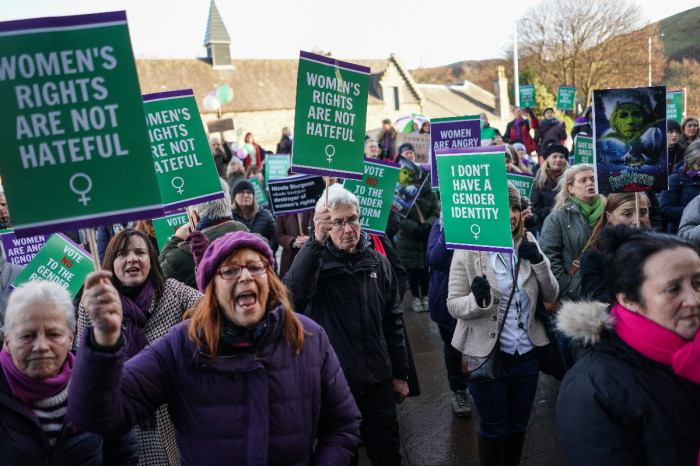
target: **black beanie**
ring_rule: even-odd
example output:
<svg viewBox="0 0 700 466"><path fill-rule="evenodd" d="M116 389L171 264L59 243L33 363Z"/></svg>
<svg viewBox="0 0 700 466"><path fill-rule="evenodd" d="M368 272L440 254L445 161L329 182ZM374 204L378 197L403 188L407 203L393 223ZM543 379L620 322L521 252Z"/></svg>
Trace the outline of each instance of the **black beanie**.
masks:
<svg viewBox="0 0 700 466"><path fill-rule="evenodd" d="M246 190L248 190L254 194L255 192L253 184L250 181L246 180L240 180L234 185L232 195L234 197L240 192Z"/></svg>
<svg viewBox="0 0 700 466"><path fill-rule="evenodd" d="M408 142L402 143L398 150L398 155L399 155L405 150L410 150L414 152L415 154L415 150L412 144Z"/></svg>
<svg viewBox="0 0 700 466"><path fill-rule="evenodd" d="M552 153L560 153L564 155L568 160L570 153L568 149L563 145L558 143L554 143L547 147L544 154L545 161Z"/></svg>
<svg viewBox="0 0 700 466"><path fill-rule="evenodd" d="M676 121L668 118L667 123L667 132L669 132L673 130L677 131L680 133L682 133L681 129L681 125Z"/></svg>

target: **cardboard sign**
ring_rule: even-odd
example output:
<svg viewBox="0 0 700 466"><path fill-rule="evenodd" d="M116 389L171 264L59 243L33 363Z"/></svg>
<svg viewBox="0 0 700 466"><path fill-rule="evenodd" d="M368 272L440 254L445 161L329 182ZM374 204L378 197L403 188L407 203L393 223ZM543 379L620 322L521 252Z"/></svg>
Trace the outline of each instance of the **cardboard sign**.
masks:
<svg viewBox="0 0 700 466"><path fill-rule="evenodd" d="M260 182L258 178L254 176L247 180L253 185L254 189L254 198L257 203L262 206L269 204L265 191Z"/></svg>
<svg viewBox="0 0 700 466"><path fill-rule="evenodd" d="M3 187L12 206L12 217L15 233L19 237L119 223L162 215L163 211L155 173L151 159L146 120L130 41L125 11L117 12L0 22L0 100L3 104L0 113L0 171L3 176ZM37 193L44 193L38 203Z"/></svg>
<svg viewBox="0 0 700 466"><path fill-rule="evenodd" d="M573 165L581 163L587 163L592 164L594 163L593 150L593 138L591 137L577 135L576 139L575 137L574 150Z"/></svg>
<svg viewBox="0 0 700 466"><path fill-rule="evenodd" d="M400 165L400 170L396 184L391 208L403 217L407 216L411 208L429 177L429 171L422 166L414 163L400 156L397 159Z"/></svg>
<svg viewBox="0 0 700 466"><path fill-rule="evenodd" d="M520 195L529 198L531 193L534 182L534 175L524 173L520 173L507 171L507 180L511 183L517 188L520 193Z"/></svg>
<svg viewBox="0 0 700 466"><path fill-rule="evenodd" d="M430 163L430 158L429 154L430 148L430 136L427 134L397 133L396 138L396 150L398 150L402 144L407 142L412 144L414 148L415 158L415 163L424 165Z"/></svg>
<svg viewBox="0 0 700 466"><path fill-rule="evenodd" d="M536 93L534 84L529 85L522 85L519 87L520 97L520 108L536 108Z"/></svg>
<svg viewBox="0 0 700 466"><path fill-rule="evenodd" d="M12 229L8 229L0 231L0 237L7 261L19 265L26 266L36 255L41 249L48 239L48 235L39 235L21 238L17 238Z"/></svg>
<svg viewBox="0 0 700 466"><path fill-rule="evenodd" d="M400 164L368 158L365 158L365 176L362 181L350 180L345 180L344 187L357 196L360 206L361 226L364 231L381 236L384 236L392 204L393 196L400 169Z"/></svg>
<svg viewBox="0 0 700 466"><path fill-rule="evenodd" d="M446 244L449 249L461 249L511 253L513 248L513 244L510 225L510 214L506 168L503 162L505 154L501 145L501 150L489 147L470 149L459 149L441 150L437 152L437 164L439 176Z"/></svg>
<svg viewBox="0 0 700 466"><path fill-rule="evenodd" d="M290 156L285 154L281 155L267 155L264 170L265 179L266 181L286 178L288 175L288 171L290 167Z"/></svg>
<svg viewBox="0 0 700 466"><path fill-rule="evenodd" d="M683 115L683 90L678 90L676 91L667 91L666 95L667 113L667 119L676 121L680 124L682 123Z"/></svg>
<svg viewBox="0 0 700 466"><path fill-rule="evenodd" d="M369 68L302 51L300 55L296 96L294 133L295 137L292 152L292 170L296 173L303 173L361 180L363 176L363 157L370 70Z"/></svg>
<svg viewBox="0 0 700 466"><path fill-rule="evenodd" d="M209 142L201 124L201 120L192 89L186 89L146 95L143 96L154 164L161 195L165 210L170 211L224 197L215 163L211 154Z"/></svg>
<svg viewBox="0 0 700 466"><path fill-rule="evenodd" d="M574 111L575 99L576 87L568 86L559 86L557 94L556 105L556 110Z"/></svg>
<svg viewBox="0 0 700 466"><path fill-rule="evenodd" d="M268 182L271 206L275 216L315 210L316 204L320 198L325 188L325 182L323 178L319 176L301 175L278 180L272 180Z"/></svg>
<svg viewBox="0 0 700 466"><path fill-rule="evenodd" d="M618 89L593 90L594 159L597 193L604 194L619 192L660 191L668 189L666 111L666 90L665 86Z"/></svg>
<svg viewBox="0 0 700 466"><path fill-rule="evenodd" d="M207 122L207 126L209 133L223 132L234 129L234 123L232 118L227 118L225 119L221 119Z"/></svg>
<svg viewBox="0 0 700 466"><path fill-rule="evenodd" d="M67 289L73 298L82 286L88 274L94 270L92 256L79 246L62 234L58 233L51 236L42 248L17 277L12 284L13 288L30 281L41 280L46 280L55 282Z"/></svg>
<svg viewBox="0 0 700 466"><path fill-rule="evenodd" d="M481 139L482 133L480 116L469 116L431 119L430 147L431 173L431 185L434 191L439 191L438 174L434 155L437 150L459 148L477 147L481 146Z"/></svg>
<svg viewBox="0 0 700 466"><path fill-rule="evenodd" d="M153 219L153 223L157 242L161 253L166 244L180 227L188 223L188 218L185 209L180 209L174 212L170 212L164 217Z"/></svg>

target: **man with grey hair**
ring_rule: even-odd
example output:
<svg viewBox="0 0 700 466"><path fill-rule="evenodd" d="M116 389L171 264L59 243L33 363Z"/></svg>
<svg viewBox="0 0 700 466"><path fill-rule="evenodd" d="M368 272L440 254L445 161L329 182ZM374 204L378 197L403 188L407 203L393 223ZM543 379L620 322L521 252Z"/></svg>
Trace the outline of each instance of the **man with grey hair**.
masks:
<svg viewBox="0 0 700 466"><path fill-rule="evenodd" d="M314 217L314 229L309 239L300 250L284 280L293 295L295 308L320 324L327 333L363 418L361 428L368 456L373 465L401 465L399 430L395 404L401 404L408 394L408 364L397 279L387 258L370 247L370 238L361 228L358 199L344 188L329 189L327 206L324 194L317 205ZM356 456L351 464L358 464Z"/></svg>
<svg viewBox="0 0 700 466"><path fill-rule="evenodd" d="M242 231L249 232L248 228L241 223L233 220L232 215L232 205L228 183L220 178L222 189L225 197L199 204L190 207L193 219L196 224L196 230L203 232L209 239L210 243L229 232ZM191 231L190 225L186 224L179 228L165 245L159 256L159 260L166 279L173 278L193 288L197 289L195 274L195 263L190 247L190 243L187 239Z"/></svg>

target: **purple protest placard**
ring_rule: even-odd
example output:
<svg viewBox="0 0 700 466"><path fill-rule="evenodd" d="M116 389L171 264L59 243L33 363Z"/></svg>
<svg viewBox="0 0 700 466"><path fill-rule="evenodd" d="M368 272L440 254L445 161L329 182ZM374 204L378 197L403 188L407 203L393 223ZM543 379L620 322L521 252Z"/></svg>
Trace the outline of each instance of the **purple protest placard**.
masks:
<svg viewBox="0 0 700 466"><path fill-rule="evenodd" d="M438 176L435 155L437 150L461 148L472 148L481 146L481 122L478 115L470 116L431 119L430 143L431 183L433 190L439 190Z"/></svg>
<svg viewBox="0 0 700 466"><path fill-rule="evenodd" d="M19 238L16 237L13 230L5 230L0 233L0 237L7 261L14 264L25 266L33 259L46 242L50 235L41 235Z"/></svg>

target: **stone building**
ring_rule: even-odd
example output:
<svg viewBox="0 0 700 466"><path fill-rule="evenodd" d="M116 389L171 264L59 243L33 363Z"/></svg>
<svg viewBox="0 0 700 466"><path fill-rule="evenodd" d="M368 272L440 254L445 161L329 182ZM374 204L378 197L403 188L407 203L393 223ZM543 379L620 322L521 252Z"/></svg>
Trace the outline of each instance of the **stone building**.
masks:
<svg viewBox="0 0 700 466"><path fill-rule="evenodd" d="M204 122L219 119L219 112L207 112L202 105L202 100L211 91L222 85L233 87L234 97L231 102L221 105L221 118L233 118L236 129L242 128L243 133L252 132L257 143L267 150L274 151L284 126L293 128L298 60L258 59L230 60L231 39L213 0L212 0L204 44L207 50L207 57L194 59L137 59L136 63L142 94L189 88L193 89ZM495 85L497 96L467 81L451 85L429 85L416 83L410 72L396 55L392 54L388 59L366 60L342 59L371 68L370 89L367 111L367 131L377 129L385 118L395 119L405 114L416 113L433 118L486 113L492 125L503 130L511 117L506 78L500 73ZM235 131L229 131L224 134L228 141L236 141Z"/></svg>

